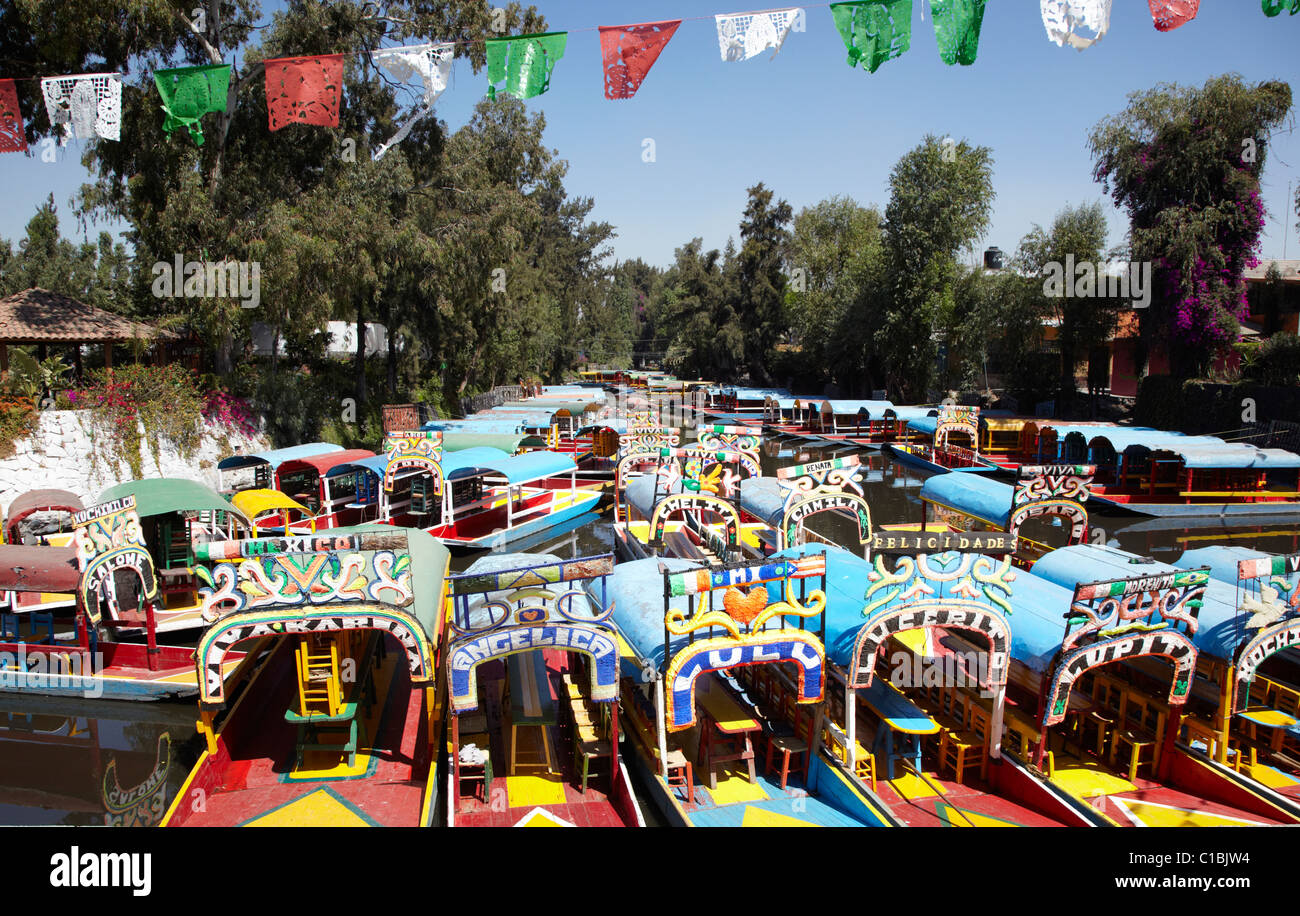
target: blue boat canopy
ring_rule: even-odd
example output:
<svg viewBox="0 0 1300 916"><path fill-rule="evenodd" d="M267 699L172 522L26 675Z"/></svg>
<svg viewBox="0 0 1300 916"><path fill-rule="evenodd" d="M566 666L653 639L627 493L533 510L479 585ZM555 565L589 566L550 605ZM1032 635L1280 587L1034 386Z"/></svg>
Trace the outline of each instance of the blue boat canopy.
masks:
<svg viewBox="0 0 1300 916"><path fill-rule="evenodd" d="M1272 555L1260 551L1235 545L1214 545L1184 551L1177 564L1181 568L1188 569L1209 567L1212 578L1236 587L1238 582L1238 563L1243 560L1254 560L1267 558Z"/></svg>
<svg viewBox="0 0 1300 916"><path fill-rule="evenodd" d="M948 472L929 477L923 484L919 495L922 500L940 505L1004 529L1008 526L1012 507L1014 488L1009 484L997 481L983 475Z"/></svg>
<svg viewBox="0 0 1300 916"><path fill-rule="evenodd" d="M1160 561L1132 562L1141 558L1128 552L1100 545L1080 544L1051 551L1033 565L1032 572L1073 592L1076 584L1172 573L1187 567L1176 567ZM1246 617L1237 614L1235 585L1230 585L1212 576L1207 586L1204 602L1198 616L1198 627L1191 639L1198 650L1218 659L1232 660L1237 644L1245 637L1244 622Z"/></svg>
<svg viewBox="0 0 1300 916"><path fill-rule="evenodd" d="M886 410L894 409L892 402L885 400L844 400L840 399L828 400L824 399L817 402L822 411L828 404L831 411L835 416L864 414L868 417L883 418Z"/></svg>
<svg viewBox="0 0 1300 916"><path fill-rule="evenodd" d="M265 463L270 465L273 472L282 462L334 452L343 451L343 447L337 444L322 442L313 442L290 447L260 452L234 455L221 459L217 465L218 469L222 471L248 467Z"/></svg>
<svg viewBox="0 0 1300 916"><path fill-rule="evenodd" d="M664 577L660 570L661 563L670 573L701 567L700 563L676 558L664 557L618 563L606 581L606 600L614 602L613 622L638 659L660 665L664 659L665 612L664 593ZM691 641L689 635L671 636L670 655ZM589 596L599 602L599 583L591 579L584 586ZM670 607L687 611L688 596L676 596L671 599Z"/></svg>
<svg viewBox="0 0 1300 916"><path fill-rule="evenodd" d="M478 446L452 452L444 452L440 464L444 478L453 479L472 475L482 468L489 468L510 457L506 452L492 447ZM470 473L460 473L468 470Z"/></svg>
<svg viewBox="0 0 1300 916"><path fill-rule="evenodd" d="M1064 631L1064 614L1069 608L1072 592L1030 573L1014 569L1010 572L1012 613L1007 617L1011 631L1011 656L1040 675L1047 670L1060 646ZM868 619L863 615L869 573L874 564L842 548L820 544L805 544L776 553L773 558L792 558L821 553L826 554L826 656L839 667L852 664L855 640ZM898 594L882 608L913 603L915 599L904 597L900 589ZM777 600L776 588L769 584L769 600Z"/></svg>
<svg viewBox="0 0 1300 916"><path fill-rule="evenodd" d="M644 474L629 481L625 487L623 501L636 509L643 518L650 519L656 504L668 495L684 492L680 481L674 481L670 486L665 486L663 479L655 474Z"/></svg>
<svg viewBox="0 0 1300 916"><path fill-rule="evenodd" d="M907 427L914 431L933 436L936 430L938 421L937 416L929 415L912 418L907 421Z"/></svg>
<svg viewBox="0 0 1300 916"><path fill-rule="evenodd" d="M777 478L769 477L757 477L740 480L738 502L742 509L774 528L779 528L784 518L784 503L792 489L781 485Z"/></svg>
<svg viewBox="0 0 1300 916"><path fill-rule="evenodd" d="M937 414L937 407L907 406L892 406L886 410L885 417L905 421L918 420L925 418L935 418Z"/></svg>
<svg viewBox="0 0 1300 916"><path fill-rule="evenodd" d="M539 450L516 455L504 455L500 457L490 457L461 466L458 470L467 473L457 473L456 477L468 477L477 474L495 473L505 477L510 485L527 483L576 470L576 464L570 456ZM444 467L444 475L449 474Z"/></svg>

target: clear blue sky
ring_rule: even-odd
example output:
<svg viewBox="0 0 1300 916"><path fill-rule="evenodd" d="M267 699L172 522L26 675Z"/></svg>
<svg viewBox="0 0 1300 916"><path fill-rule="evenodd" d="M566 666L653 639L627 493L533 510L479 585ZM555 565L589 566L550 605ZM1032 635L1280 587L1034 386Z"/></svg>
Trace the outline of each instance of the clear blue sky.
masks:
<svg viewBox="0 0 1300 916"><path fill-rule="evenodd" d="M1154 30L1145 0L1115 0L1110 34L1084 53L1057 47L1046 38L1036 0L991 0L984 21L978 60L972 67L946 66L939 59L930 16L914 3L912 50L871 74L847 66L843 45L826 6L806 7L806 32L792 34L780 54L734 63L721 62L712 15L751 8L712 0L638 0L616 3L543 0L537 3L552 29L572 31L548 93L525 104L547 116L546 141L571 163L566 184L571 194L595 198L593 217L616 225L615 256L668 265L674 249L696 235L715 248L736 234L748 187L762 180L797 209L837 193L884 207L891 165L927 133L963 139L992 148L996 197L991 230L978 244L1012 250L1034 223L1047 224L1062 206L1102 199L1085 145L1088 131L1101 117L1123 110L1128 94L1164 82L1199 85L1211 76L1234 71L1250 82L1278 78L1291 82L1300 102L1300 17L1266 18L1255 0L1204 0L1198 19L1169 34ZM0 237L18 239L38 204L53 191L66 236L83 237L70 214L69 199L86 178L74 140L54 164L14 154L0 156L0 182L7 203L0 217ZM633 100L605 100L597 27L673 18L685 19ZM1275 135L1262 181L1268 214L1261 255L1282 257L1285 225L1287 254L1300 258L1294 207L1287 202L1288 183L1300 183L1300 137L1290 124ZM486 76L457 61L451 86L439 101L438 114L454 130L463 124L486 89ZM1127 222L1108 202L1112 245L1121 242ZM643 140L655 140L656 162L642 162Z"/></svg>

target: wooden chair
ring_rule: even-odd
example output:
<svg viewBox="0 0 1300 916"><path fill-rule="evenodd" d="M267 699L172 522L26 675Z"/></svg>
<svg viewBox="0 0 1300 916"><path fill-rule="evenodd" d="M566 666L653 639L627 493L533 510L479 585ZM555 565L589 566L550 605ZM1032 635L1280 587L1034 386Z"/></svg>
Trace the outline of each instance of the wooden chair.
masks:
<svg viewBox="0 0 1300 916"><path fill-rule="evenodd" d="M989 717L980 705L967 699L964 709L964 728L957 730L945 730L940 757L940 769L950 766L959 785L964 783L965 770L978 765L982 779L986 776L987 761L986 747L989 730Z"/></svg>
<svg viewBox="0 0 1300 916"><path fill-rule="evenodd" d="M485 714L479 712L462 717L460 721L460 743L462 748L472 743L485 754L484 763L476 765L460 762L459 767L461 785L468 782L481 782L483 787L483 802L491 805L491 792L494 775L491 757L490 737L487 731L487 720ZM458 792L463 793L463 788L458 787Z"/></svg>
<svg viewBox="0 0 1300 916"><path fill-rule="evenodd" d="M678 788L684 789L687 804L694 804L694 787L693 768L691 762L680 748L669 748L666 760L666 776L665 781L670 790Z"/></svg>
<svg viewBox="0 0 1300 916"><path fill-rule="evenodd" d="M787 721L793 722L795 732L790 735L772 735L768 737L764 771L771 772L773 765L773 758L776 753L781 753L780 778L780 789L785 790L789 777L792 772L802 775L807 779L808 759L812 742L813 718L806 713L797 709L793 697L789 697L785 707Z"/></svg>
<svg viewBox="0 0 1300 916"><path fill-rule="evenodd" d="M1094 708L1078 719L1078 741L1082 752L1091 726L1095 731L1095 755L1100 760L1105 757L1105 748L1107 740L1119 719L1119 713L1123 694L1117 683L1098 675L1094 680L1092 695Z"/></svg>
<svg viewBox="0 0 1300 916"><path fill-rule="evenodd" d="M1120 745L1129 747L1127 766L1128 778L1130 782L1135 780L1140 767L1144 765L1154 767L1156 757L1157 737L1145 728L1146 706L1142 700L1126 693L1123 702L1119 725L1112 732L1109 760L1115 766Z"/></svg>
<svg viewBox="0 0 1300 916"><path fill-rule="evenodd" d="M575 752L575 770L581 774L581 792L585 794L590 768L591 761L595 759L607 758L611 756L611 743L600 736L589 722L588 724L575 726L574 732Z"/></svg>

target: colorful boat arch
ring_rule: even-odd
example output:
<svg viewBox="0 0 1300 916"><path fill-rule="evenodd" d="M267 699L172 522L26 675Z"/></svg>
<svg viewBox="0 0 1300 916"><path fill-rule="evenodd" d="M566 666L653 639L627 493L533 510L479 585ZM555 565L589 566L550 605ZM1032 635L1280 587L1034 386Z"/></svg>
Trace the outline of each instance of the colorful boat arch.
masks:
<svg viewBox="0 0 1300 916"><path fill-rule="evenodd" d="M662 545L664 532L669 517L674 513L694 510L711 512L723 520L726 530L726 541L728 548L735 549L738 544L739 529L741 524L739 514L735 506L725 500L709 494L690 492L680 492L666 496L655 505L649 524L651 535L650 545L658 547Z"/></svg>
<svg viewBox="0 0 1300 916"><path fill-rule="evenodd" d="M665 573L665 636L691 636L669 659L665 672L665 715L667 731L685 730L696 724L695 687L699 676L707 672L751 664L794 662L798 669L796 702L806 704L821 702L825 689L825 648L820 633L795 626L790 618L820 618L824 629L825 592L819 588L810 592L803 606L792 595L791 580L825 575L825 555L816 555L788 561L713 570L691 570ZM680 609L671 607L670 597L705 593L724 588L723 610L699 610L692 601L689 616ZM766 588L754 588L746 595L737 588L740 584L757 585L768 582L781 582L783 599L771 604ZM693 633L703 628L712 634L719 627L728 635L694 639Z"/></svg>
<svg viewBox="0 0 1300 916"><path fill-rule="evenodd" d="M961 433L970 437L971 448L977 450L979 441L978 423L979 407L944 404L939 407L933 441L935 449L941 449L949 446L949 439L953 433Z"/></svg>
<svg viewBox="0 0 1300 916"><path fill-rule="evenodd" d="M448 650L448 686L452 712L459 715L479 709L476 670L481 663L545 647L578 652L590 658L591 700L609 704L618 700L619 656L618 640L610 625L613 605L593 607L587 591L572 586L558 594L546 586L605 579L614 569L612 554L565 560L555 558L534 565L472 570L450 578L452 614L450 624L453 635ZM522 555L506 555L501 562L514 563ZM476 595L483 599L476 607L471 604ZM490 599L488 593L506 593Z"/></svg>
<svg viewBox="0 0 1300 916"><path fill-rule="evenodd" d="M785 500L784 511L778 534L778 550L802 543L799 536L804 519L825 512L848 512L857 523L859 543L865 554L869 553L872 536L870 509L859 484L859 457L853 455L778 469L776 476L790 491Z"/></svg>
<svg viewBox="0 0 1300 916"><path fill-rule="evenodd" d="M1009 602L1015 577L1009 555L997 560L981 554L953 552L935 555L900 556L893 572L885 568L884 556L876 556L862 616L867 618L854 639L852 656L847 667L850 687L863 688L871 686L879 649L892 636L908 630L930 627L967 630L983 636L989 645L987 686L1005 687L1010 664L1011 634ZM908 602L905 597L914 595L936 596ZM894 603L902 596L906 603Z"/></svg>
<svg viewBox="0 0 1300 916"><path fill-rule="evenodd" d="M699 428L697 434L699 446L704 449L714 451L735 451L746 452L756 456L761 444L760 433L750 426L709 425Z"/></svg>
<svg viewBox="0 0 1300 916"><path fill-rule="evenodd" d="M1086 671L1126 658L1149 656L1167 658L1175 668L1168 699L1170 706L1186 703L1198 655L1192 641L1209 578L1209 568L1091 583L1076 587L1060 651L1045 683L1045 700L1042 710L1042 728L1057 724L1064 719L1072 686Z"/></svg>
<svg viewBox="0 0 1300 916"><path fill-rule="evenodd" d="M407 609L377 603L338 605L242 610L220 617L205 630L197 645L195 656L199 671L200 706L211 709L225 704L225 696L222 669L227 654L240 642L264 636L320 633L343 630L379 630L391 634L404 649L413 683L426 684L433 682L436 669L433 645L420 621Z"/></svg>
<svg viewBox="0 0 1300 916"><path fill-rule="evenodd" d="M762 476L757 452L741 451L720 451L697 447L680 448L663 448L658 451L661 464L670 468L683 479L703 483L708 477L719 477L719 491L725 494L732 493L738 480ZM743 473L732 472L731 465L737 466ZM670 484L673 478L669 475Z"/></svg>
<svg viewBox="0 0 1300 916"><path fill-rule="evenodd" d="M1017 535L1022 526L1030 517L1053 516L1065 519L1071 524L1070 545L1086 543L1088 528L1088 513L1082 504L1088 499L1090 484L1097 468L1091 465L1057 465L1053 466L1021 466L1012 497L1012 506L1007 525L1008 534Z"/></svg>
<svg viewBox="0 0 1300 916"><path fill-rule="evenodd" d="M385 436L383 448L388 457L383 476L383 489L390 494L394 490L396 475L399 471L410 468L417 468L425 471L434 479L434 493L441 494L443 479L440 461L442 454L442 433L438 431L398 431Z"/></svg>
<svg viewBox="0 0 1300 916"><path fill-rule="evenodd" d="M1238 585L1240 600L1240 614L1255 619L1271 620L1239 647L1235 664L1233 709L1237 712L1245 710L1249 704L1249 689L1260 665L1272 655L1300 643L1300 553L1244 560L1238 563Z"/></svg>
<svg viewBox="0 0 1300 916"><path fill-rule="evenodd" d="M146 548L134 496L130 495L75 512L73 519L78 566L81 571L78 592L88 618L94 626L100 622L99 599L103 598L115 615L120 612L114 573L120 570L132 570L139 579L141 597L148 602L156 602L159 597L157 578L152 559Z"/></svg>

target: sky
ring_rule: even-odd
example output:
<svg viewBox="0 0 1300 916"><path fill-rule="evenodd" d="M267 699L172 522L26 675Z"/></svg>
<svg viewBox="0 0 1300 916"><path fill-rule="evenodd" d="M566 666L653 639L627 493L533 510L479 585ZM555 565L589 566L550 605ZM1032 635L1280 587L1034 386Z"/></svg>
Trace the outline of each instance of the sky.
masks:
<svg viewBox="0 0 1300 916"><path fill-rule="evenodd" d="M1300 16L1264 17L1257 0L1203 0L1198 19L1170 33L1157 32L1144 0L1115 0L1109 34L1084 52L1058 47L1047 38L1036 0L989 0L976 63L949 67L940 60L927 3L914 2L911 49L873 74L847 66L845 48L826 5L806 6L805 32L791 34L780 53L729 63L721 61L713 14L746 11L723 0L633 0L629 2L538 1L551 30L571 32L547 93L525 103L546 116L545 142L570 164L565 186L571 195L595 199L590 218L615 225L614 256L668 266L676 248L698 236L711 249L736 236L749 187L762 182L796 210L837 194L883 208L888 199L888 175L895 162L929 133L990 147L995 195L990 229L972 251L995 245L1010 253L1035 224L1047 226L1063 206L1105 201L1112 245L1123 243L1127 222L1094 181L1086 137L1098 120L1124 110L1128 94L1164 83L1201 86L1208 77L1234 72L1250 83L1277 78L1291 83L1300 103ZM66 236L79 240L86 236L71 212L71 198L89 177L80 163L80 141L72 141L52 164L18 154L0 155L0 182L6 205L0 213L0 238L21 239L34 210L52 191ZM632 100L604 99L598 27L677 18L684 21ZM1300 181L1300 139L1293 118L1272 137L1262 181L1267 214L1260 256L1300 258L1293 189ZM465 124L488 84L459 59L436 112L452 131ZM121 226L89 225L90 237ZM171 142L188 142L178 130Z"/></svg>

